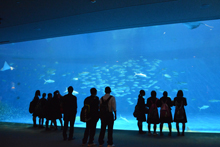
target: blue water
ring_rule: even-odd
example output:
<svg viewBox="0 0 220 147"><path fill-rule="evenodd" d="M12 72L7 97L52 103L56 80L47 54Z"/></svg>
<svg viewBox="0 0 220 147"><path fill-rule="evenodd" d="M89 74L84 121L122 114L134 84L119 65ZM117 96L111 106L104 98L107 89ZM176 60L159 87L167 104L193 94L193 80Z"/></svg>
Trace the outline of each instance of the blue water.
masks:
<svg viewBox="0 0 220 147"><path fill-rule="evenodd" d="M85 98L90 95L89 89L93 87L97 88L99 97L104 96L104 88L109 85L112 89L112 94L116 98L118 118L114 124L115 129L137 130L137 122L132 115L140 89L146 90L146 100L150 95L151 90L155 90L159 99L162 95L163 91L167 91L172 100L175 97L178 90L182 89L187 100L187 104L186 110L188 121L186 125L189 131L197 131L216 132L220 131L220 117L218 114L220 102L219 86L220 78L220 54L219 50L220 46L219 38L220 28L220 20L202 21L197 28L192 29L183 24L175 24L145 27L86 34L54 38L2 45L0 47L0 66L4 66L5 60L13 70L9 69L0 72L0 121L7 122L15 122L32 123L32 116L28 111L29 103L33 99L35 91L38 89L43 93L52 93L58 89L62 95L66 95L66 88L70 85L74 87L75 93L77 97L78 109L76 126L85 128L85 124L79 121L79 114ZM51 83L44 80L53 80ZM175 124L173 123L174 132L175 130ZM136 73L144 75L135 75ZM97 126L100 127L100 121Z"/></svg>

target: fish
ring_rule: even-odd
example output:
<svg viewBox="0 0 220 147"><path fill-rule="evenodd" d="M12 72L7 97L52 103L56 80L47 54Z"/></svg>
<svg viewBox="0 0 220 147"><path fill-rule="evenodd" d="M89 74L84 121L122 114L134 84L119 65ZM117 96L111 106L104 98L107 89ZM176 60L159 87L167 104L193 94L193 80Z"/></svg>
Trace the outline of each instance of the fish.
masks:
<svg viewBox="0 0 220 147"><path fill-rule="evenodd" d="M78 94L80 93L74 90L72 93L74 95ZM68 93L68 88L66 86L66 91L65 89L64 93Z"/></svg>
<svg viewBox="0 0 220 147"><path fill-rule="evenodd" d="M9 66L7 62L5 60L3 68L1 68L1 71L9 70L13 70L15 68L10 66Z"/></svg>
<svg viewBox="0 0 220 147"><path fill-rule="evenodd" d="M73 80L78 81L76 80L80 80L77 78L73 78Z"/></svg>
<svg viewBox="0 0 220 147"><path fill-rule="evenodd" d="M195 29L199 27L200 25L204 25L210 28L215 28L212 26L210 26L204 23L200 22L188 22L183 24L185 25L185 26L190 29Z"/></svg>
<svg viewBox="0 0 220 147"><path fill-rule="evenodd" d="M123 118L120 114L120 119L122 119L127 122L129 123L129 122L124 116Z"/></svg>
<svg viewBox="0 0 220 147"><path fill-rule="evenodd" d="M209 102L220 102L220 100L218 100L212 99L214 100L209 100Z"/></svg>
<svg viewBox="0 0 220 147"><path fill-rule="evenodd" d="M133 76L137 76L135 75L142 77L147 77L147 75L145 74L133 72L136 74Z"/></svg>
<svg viewBox="0 0 220 147"><path fill-rule="evenodd" d="M44 84L50 83L54 83L56 81L54 80L50 80L52 79L47 80L43 79L45 80Z"/></svg>
<svg viewBox="0 0 220 147"><path fill-rule="evenodd" d="M164 74L163 76L167 78L171 78L172 77L168 74Z"/></svg>
<svg viewBox="0 0 220 147"><path fill-rule="evenodd" d="M72 93L74 95L76 95L80 93L74 90Z"/></svg>
<svg viewBox="0 0 220 147"><path fill-rule="evenodd" d="M207 105L203 105L202 107L198 107L200 110L209 108L209 106Z"/></svg>
<svg viewBox="0 0 220 147"><path fill-rule="evenodd" d="M199 27L202 23L200 22L188 22L183 24L185 25L185 26L190 29L195 29Z"/></svg>

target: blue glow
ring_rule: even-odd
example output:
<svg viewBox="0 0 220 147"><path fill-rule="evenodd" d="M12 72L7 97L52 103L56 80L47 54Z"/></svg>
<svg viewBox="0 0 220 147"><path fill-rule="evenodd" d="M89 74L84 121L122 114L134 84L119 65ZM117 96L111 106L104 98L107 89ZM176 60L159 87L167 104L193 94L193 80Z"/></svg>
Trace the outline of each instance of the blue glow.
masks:
<svg viewBox="0 0 220 147"><path fill-rule="evenodd" d="M52 93L58 89L62 95L66 94L66 87L73 85L78 102L78 110L76 122L76 126L81 127L86 125L79 121L79 114L85 98L90 95L89 88L96 87L98 91L98 96L101 97L104 93L104 88L109 85L112 89L112 95L116 96L118 118L115 123L114 128L117 129L138 130L137 121L132 115L137 101L139 90L144 89L146 93L145 99L149 97L151 90L156 90L158 98L162 97L162 93L165 89L173 101L178 90L182 89L187 100L188 105L186 111L188 120L187 127L187 131L196 131L219 132L220 117L218 113L219 109L220 99L219 88L220 90L220 50L219 52L220 44L220 20L214 20L200 22L199 25L191 29L184 24L175 24L119 30L69 36L32 41L2 45L0 47L0 63L1 69L4 65L5 61L8 63L7 70L0 71L0 83L1 87L0 96L0 121L7 122L17 122L32 123L32 116L28 111L29 103L33 99L35 91L38 89L43 93ZM173 128L175 132L175 123L173 123ZM100 127L100 121L97 126ZM174 114L174 106L172 111Z"/></svg>

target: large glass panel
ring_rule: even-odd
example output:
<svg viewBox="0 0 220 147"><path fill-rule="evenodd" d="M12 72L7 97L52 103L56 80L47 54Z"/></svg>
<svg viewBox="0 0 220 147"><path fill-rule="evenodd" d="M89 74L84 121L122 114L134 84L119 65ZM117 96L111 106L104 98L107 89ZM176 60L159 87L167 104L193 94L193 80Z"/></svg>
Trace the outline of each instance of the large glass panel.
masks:
<svg viewBox="0 0 220 147"><path fill-rule="evenodd" d="M35 91L39 89L43 93L52 93L56 90L60 91L61 95L65 95L67 87L71 85L75 89L74 93L77 97L78 111L76 121L76 126L81 127L85 127L84 123L80 122L79 117L83 102L86 97L90 95L90 88L94 87L97 88L99 97L104 96L104 88L109 85L112 89L112 95L116 97L118 118L114 125L114 129L138 130L137 121L133 116L134 108L137 102L138 94L141 89L145 90L146 94L145 99L149 98L151 90L156 90L158 98L162 97L162 92L167 91L172 100L176 95L177 91L182 89L187 100L186 112L188 121L187 125L187 131L210 131L208 132L220 131L220 117L218 113L220 109L220 96L219 92L220 86L220 50L220 21L218 20L207 21L190 23L153 26L94 33L69 36L1 45L0 48L0 64L2 68L0 72L0 121L7 122L13 122L32 123L32 116L28 111L30 102L33 99ZM174 113L174 107L172 107L172 113ZM147 127L144 123L144 131ZM175 131L175 126L173 122L173 128ZM100 127L100 121L97 126Z"/></svg>

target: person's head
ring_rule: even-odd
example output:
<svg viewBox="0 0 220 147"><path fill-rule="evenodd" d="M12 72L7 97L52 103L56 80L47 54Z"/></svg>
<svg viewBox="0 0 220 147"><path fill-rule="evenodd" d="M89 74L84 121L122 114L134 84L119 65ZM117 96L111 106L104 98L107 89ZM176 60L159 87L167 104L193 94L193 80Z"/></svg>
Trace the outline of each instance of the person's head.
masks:
<svg viewBox="0 0 220 147"><path fill-rule="evenodd" d="M48 93L48 100L52 99L52 93Z"/></svg>
<svg viewBox="0 0 220 147"><path fill-rule="evenodd" d="M144 90L140 90L140 94L141 96L145 96L145 91Z"/></svg>
<svg viewBox="0 0 220 147"><path fill-rule="evenodd" d="M43 93L42 96L44 99L46 97L46 93Z"/></svg>
<svg viewBox="0 0 220 147"><path fill-rule="evenodd" d="M59 91L57 89L54 93L54 97L55 96L59 94Z"/></svg>
<svg viewBox="0 0 220 147"><path fill-rule="evenodd" d="M181 90L180 89L177 93L177 97L183 97L183 91Z"/></svg>
<svg viewBox="0 0 220 147"><path fill-rule="evenodd" d="M72 86L69 86L68 89L68 93L71 94L72 94L73 90L74 90Z"/></svg>
<svg viewBox="0 0 220 147"><path fill-rule="evenodd" d="M167 97L168 94L167 91L164 91L163 94L164 97Z"/></svg>
<svg viewBox="0 0 220 147"><path fill-rule="evenodd" d="M154 91L151 91L151 97L156 97L156 91L152 90Z"/></svg>
<svg viewBox="0 0 220 147"><path fill-rule="evenodd" d="M111 93L111 88L109 86L105 88L105 93L107 94Z"/></svg>
<svg viewBox="0 0 220 147"><path fill-rule="evenodd" d="M36 96L40 96L40 90L36 90L35 95Z"/></svg>
<svg viewBox="0 0 220 147"><path fill-rule="evenodd" d="M91 95L95 96L97 93L97 92L96 88L91 88L90 91Z"/></svg>

